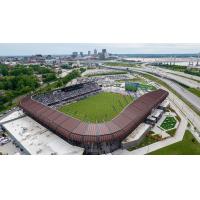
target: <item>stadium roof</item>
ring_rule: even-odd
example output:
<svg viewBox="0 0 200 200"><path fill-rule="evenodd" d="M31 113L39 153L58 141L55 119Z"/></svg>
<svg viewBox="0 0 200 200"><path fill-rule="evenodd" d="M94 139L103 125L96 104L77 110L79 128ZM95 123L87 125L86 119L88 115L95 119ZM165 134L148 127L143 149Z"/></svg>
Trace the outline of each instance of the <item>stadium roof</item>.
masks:
<svg viewBox="0 0 200 200"><path fill-rule="evenodd" d="M86 143L92 143L105 142L113 140L122 140L133 130L141 123L142 123L149 114L151 114L152 109L156 108L169 94L164 90L160 89L155 91L147 93L136 100L129 105L116 117L112 120L108 122L96 124L83 122L79 120L58 111L54 109L44 105L34 100L30 96L24 97L20 103L21 108L23 108L24 112L54 132L66 139L79 142Z"/></svg>

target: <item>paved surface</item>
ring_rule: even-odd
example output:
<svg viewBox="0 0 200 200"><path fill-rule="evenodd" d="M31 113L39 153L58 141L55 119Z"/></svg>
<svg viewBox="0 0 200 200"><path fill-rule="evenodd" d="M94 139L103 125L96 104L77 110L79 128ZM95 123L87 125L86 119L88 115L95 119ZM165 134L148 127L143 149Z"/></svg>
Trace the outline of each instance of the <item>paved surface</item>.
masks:
<svg viewBox="0 0 200 200"><path fill-rule="evenodd" d="M21 154L19 149L11 142L8 143L4 145L0 146L0 152L4 155L8 155Z"/></svg>
<svg viewBox="0 0 200 200"><path fill-rule="evenodd" d="M200 83L194 80L191 80L191 78L185 77L164 71L159 68L148 67L148 68L146 67L144 68L143 69L143 70L149 72L154 73L164 78L166 78L176 81L189 87L196 88L200 88Z"/></svg>
<svg viewBox="0 0 200 200"><path fill-rule="evenodd" d="M175 110L180 117L181 119L180 123L177 129L176 134L174 137L169 138L162 141L157 142L150 145L146 146L142 148L137 149L133 151L124 150L120 149L112 153L114 155L142 155L147 154L154 151L164 147L168 146L177 142L182 141L182 140L184 136L185 131L187 127L188 122L184 115L180 112L175 104L171 103L172 108L175 109Z"/></svg>
<svg viewBox="0 0 200 200"><path fill-rule="evenodd" d="M197 129L196 131L192 125L189 129L189 130L193 135L200 144L200 133Z"/></svg>
<svg viewBox="0 0 200 200"><path fill-rule="evenodd" d="M177 92L186 99L200 111L200 98L190 92L178 84L173 82L174 81L171 81L167 79L161 79L169 85Z"/></svg>
<svg viewBox="0 0 200 200"><path fill-rule="evenodd" d="M159 68L160 71L163 71L168 73L173 74L180 76L182 76L186 78L191 80L192 79L198 81L200 81L200 77L188 74L185 74L187 73L177 71L165 69L163 68Z"/></svg>
<svg viewBox="0 0 200 200"><path fill-rule="evenodd" d="M189 86L189 87L200 88L200 83L194 81L187 78L181 77L177 75L172 74L168 74L167 71L165 71L158 69L153 70L153 72L159 75L166 75L161 79L169 85L177 92L186 99L200 111L200 98L190 92L178 84L173 81L169 80L168 78L170 78L174 80ZM143 69L146 71L151 71L152 73L152 68L149 69L149 70L146 68ZM163 74L159 72L162 71L163 73ZM165 76L166 78L164 78Z"/></svg>

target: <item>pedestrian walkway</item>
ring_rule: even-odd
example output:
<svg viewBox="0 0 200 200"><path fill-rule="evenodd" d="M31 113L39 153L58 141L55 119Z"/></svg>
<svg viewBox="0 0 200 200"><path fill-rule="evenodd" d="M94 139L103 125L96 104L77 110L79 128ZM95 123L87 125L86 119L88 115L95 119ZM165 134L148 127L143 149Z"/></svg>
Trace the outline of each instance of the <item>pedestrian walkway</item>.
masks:
<svg viewBox="0 0 200 200"><path fill-rule="evenodd" d="M124 150L120 149L112 153L114 155L144 155L162 148L173 144L177 142L182 141L184 136L185 131L187 128L188 121L187 120L181 112L177 108L173 103L171 103L171 107L175 110L180 117L181 119L179 126L177 128L176 134L174 137L168 138L166 139L152 144L138 149L132 151Z"/></svg>

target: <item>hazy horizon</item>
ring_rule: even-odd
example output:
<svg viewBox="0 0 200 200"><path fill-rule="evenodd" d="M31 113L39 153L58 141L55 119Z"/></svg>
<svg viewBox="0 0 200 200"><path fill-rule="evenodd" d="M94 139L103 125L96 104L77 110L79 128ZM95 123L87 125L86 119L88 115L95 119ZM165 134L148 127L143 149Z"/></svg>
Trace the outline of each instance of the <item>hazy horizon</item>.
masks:
<svg viewBox="0 0 200 200"><path fill-rule="evenodd" d="M89 51L93 52L94 48L100 51L105 47L109 53L118 54L196 54L200 52L200 43L143 43L129 43L131 44L123 43L125 44L119 43L0 43L0 56L20 56L40 54L47 55L49 54L54 55L61 55L70 54L75 51L80 52L86 53Z"/></svg>

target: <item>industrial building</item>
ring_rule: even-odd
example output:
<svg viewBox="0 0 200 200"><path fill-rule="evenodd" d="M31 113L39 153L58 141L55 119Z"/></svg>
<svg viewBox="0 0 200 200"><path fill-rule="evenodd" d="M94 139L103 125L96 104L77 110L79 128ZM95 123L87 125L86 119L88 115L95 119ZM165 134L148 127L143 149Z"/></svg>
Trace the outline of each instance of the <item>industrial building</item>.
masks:
<svg viewBox="0 0 200 200"><path fill-rule="evenodd" d="M24 154L39 155L79 155L83 154L84 150L83 148L71 145L64 140L47 129L28 116L22 115L22 111L15 111L5 119L1 121L2 126L4 130L6 130L9 135L20 149L22 150Z"/></svg>

